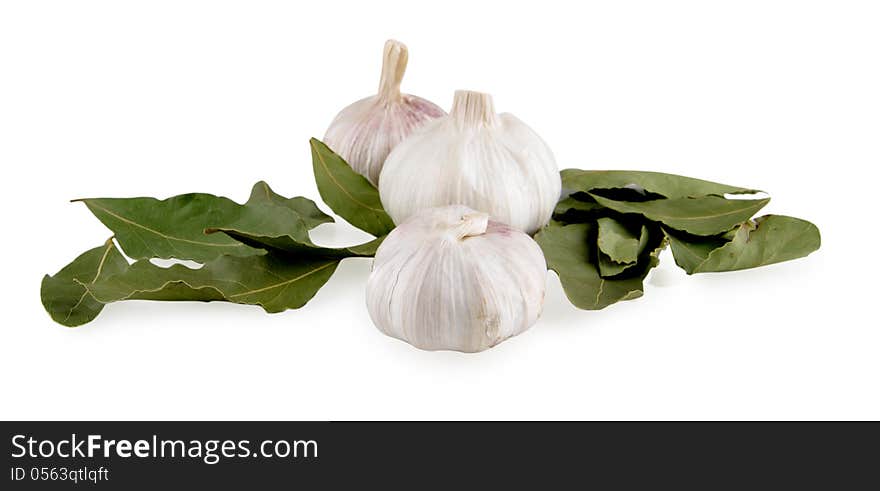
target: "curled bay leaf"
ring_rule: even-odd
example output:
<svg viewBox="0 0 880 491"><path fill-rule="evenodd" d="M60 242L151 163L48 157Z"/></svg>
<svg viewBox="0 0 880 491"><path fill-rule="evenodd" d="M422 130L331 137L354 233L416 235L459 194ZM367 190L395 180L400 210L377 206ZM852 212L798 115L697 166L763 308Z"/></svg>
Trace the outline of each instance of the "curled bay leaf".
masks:
<svg viewBox="0 0 880 491"><path fill-rule="evenodd" d="M620 263L633 263L637 260L641 236L634 233L624 224L610 217L604 217L597 220L598 231L597 236L597 244L600 250L608 256L612 261Z"/></svg>
<svg viewBox="0 0 880 491"><path fill-rule="evenodd" d="M598 263L600 275L605 278L619 275L638 264L639 259L650 242L651 235L648 227L644 224L640 225L638 234L634 234L628 226L612 218L606 217L597 220L597 229Z"/></svg>
<svg viewBox="0 0 880 491"><path fill-rule="evenodd" d="M698 266L704 262L712 251L724 245L729 241L719 236L705 237L693 236L676 231L664 228L673 256L677 265L683 269L689 274L693 274Z"/></svg>
<svg viewBox="0 0 880 491"><path fill-rule="evenodd" d="M581 223L565 225L552 221L534 236L543 251L549 268L557 273L567 297L578 308L589 310L599 310L619 301L637 298L643 294L643 281L649 272L658 262L657 256L665 245L664 239L658 235L648 247L649 252L632 274L619 278L602 278L597 266L590 258L596 258L595 223Z"/></svg>
<svg viewBox="0 0 880 491"><path fill-rule="evenodd" d="M612 259L602 251L598 251L598 268L601 277L608 278L616 276L621 274L629 268L637 264L635 261L624 263L617 262Z"/></svg>
<svg viewBox="0 0 880 491"><path fill-rule="evenodd" d="M769 202L769 198L754 200L730 200L717 196L705 196L697 198L683 198L661 199L642 202L629 202L612 200L593 194L598 203L617 212L627 214L639 214L653 221L662 223L671 228L696 235L709 236L724 233L749 219Z"/></svg>
<svg viewBox="0 0 880 491"><path fill-rule="evenodd" d="M74 327L90 322L100 313L105 305L92 297L86 286L100 281L112 275L122 272L128 267L128 263L115 246L112 239L108 239L104 245L87 251L79 256L53 276L47 275L43 278L41 286L41 302L53 320L67 327Z"/></svg>
<svg viewBox="0 0 880 491"><path fill-rule="evenodd" d="M711 195L723 196L725 194L753 194L761 191L666 173L641 171L594 170L566 169L561 172L562 184L563 188L572 191L588 192L597 189L621 189L626 188L637 189L671 198L697 197Z"/></svg>
<svg viewBox="0 0 880 491"><path fill-rule="evenodd" d="M744 223L737 228L731 240L686 237L667 231L672 250L677 264L689 274L698 273L732 271L753 268L804 257L819 249L821 242L819 230L813 223L797 218L778 215L766 215Z"/></svg>
<svg viewBox="0 0 880 491"><path fill-rule="evenodd" d="M312 154L314 175L319 192L323 200L337 214L356 227L378 237L385 235L394 228L394 223L385 211L381 203L378 191L367 179L356 172L339 156L319 140L312 138L310 142Z"/></svg>

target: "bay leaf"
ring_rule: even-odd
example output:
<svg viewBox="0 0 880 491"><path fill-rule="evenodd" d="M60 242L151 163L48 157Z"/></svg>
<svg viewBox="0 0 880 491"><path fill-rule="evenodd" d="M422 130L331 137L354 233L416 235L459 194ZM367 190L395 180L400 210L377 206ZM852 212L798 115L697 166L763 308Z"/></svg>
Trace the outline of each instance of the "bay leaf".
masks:
<svg viewBox="0 0 880 491"><path fill-rule="evenodd" d="M634 242L631 256L627 256L620 259L615 259L608 255L603 249L603 243L602 220L600 219L597 224L599 229L598 234L598 263L600 274L603 278L607 278L617 276L624 273L630 268L638 265L638 261L649 244L651 235L647 226L642 223L638 237L631 235L628 229L624 229L624 233L629 234ZM615 227L622 227L624 226L615 220Z"/></svg>
<svg viewBox="0 0 880 491"><path fill-rule="evenodd" d="M113 231L123 251L133 259L168 258L186 259L202 263L227 255L243 257L264 254L262 250L249 246L222 234L207 235L203 232L210 226L235 220L242 211L243 206L227 198L201 193L192 193L175 196L164 200L149 197L127 198L97 198L77 200L82 201L97 218Z"/></svg>
<svg viewBox="0 0 880 491"><path fill-rule="evenodd" d="M344 258L349 257L373 257L378 247L387 236L383 236L368 242L348 247L327 247L314 244L307 235L293 234L271 235L265 231L259 232L253 232L237 229L235 224L225 227L208 229L208 233L222 232L239 241L251 246L265 249L267 248L295 255Z"/></svg>
<svg viewBox="0 0 880 491"><path fill-rule="evenodd" d="M321 211L313 201L307 198L301 197L286 198L274 192L265 181L258 181L252 188L251 194L246 205L255 205L263 203L272 204L288 208L296 213L303 221L309 230L321 224L334 222L333 218Z"/></svg>
<svg viewBox="0 0 880 491"><path fill-rule="evenodd" d="M604 217L597 220L598 231L597 236L597 244L599 249L612 261L619 263L635 263L639 253L640 237L629 230L624 224L610 217Z"/></svg>
<svg viewBox="0 0 880 491"><path fill-rule="evenodd" d="M620 213L629 214L639 214L653 221L662 223L671 228L697 235L709 236L723 233L750 218L769 202L769 198L754 200L730 200L717 196L705 196L697 198L683 198L661 199L642 202L628 202L611 200L597 195L592 195L598 203Z"/></svg>
<svg viewBox="0 0 880 491"><path fill-rule="evenodd" d="M712 182L678 175L655 172L639 171L595 170L566 169L561 171L562 185L563 189L574 191L588 192L597 189L607 189L634 188L657 194L670 198L697 197L710 195L739 194L753 194L761 191L752 189Z"/></svg>
<svg viewBox="0 0 880 491"><path fill-rule="evenodd" d="M222 256L205 264L200 269L192 269L179 264L166 268L159 267L146 260L137 261L125 271L88 285L88 290L95 299L105 303L133 299L176 301L210 301L223 300L237 303L259 305L268 312L272 313L299 308L306 304L329 279L339 264L339 259L315 257L293 257L283 254L270 252L264 255L243 257Z"/></svg>
<svg viewBox="0 0 880 491"><path fill-rule="evenodd" d="M299 213L272 203L249 203L243 208L236 219L224 225L206 228L205 232L209 234L220 232L240 242L255 248L283 251L293 255L305 255L344 258L349 257L371 257L383 239L378 239L356 246L337 248L320 246L313 243L309 235L308 226Z"/></svg>
<svg viewBox="0 0 880 491"><path fill-rule="evenodd" d="M621 274L629 268L638 264L634 261L625 263L616 262L606 254L600 250L598 253L598 260L597 264L599 269L600 276L604 278L610 278Z"/></svg>
<svg viewBox="0 0 880 491"><path fill-rule="evenodd" d="M820 232L815 225L807 221L793 217L778 215L766 215L740 225L733 239L724 245L709 252L705 260L691 269L693 273L719 272L740 270L758 267L804 257L819 249L821 244Z"/></svg>
<svg viewBox="0 0 880 491"><path fill-rule="evenodd" d="M385 235L394 228L394 224L382 206L378 191L366 178L357 173L339 156L319 140L312 138L310 142L312 154L314 175L319 192L325 203L338 215L356 227L378 237Z"/></svg>
<svg viewBox="0 0 880 491"><path fill-rule="evenodd" d="M689 274L693 274L696 270L708 257L711 252L729 242L720 236L702 237L690 235L675 231L664 227L664 232L666 235L676 264L683 269Z"/></svg>
<svg viewBox="0 0 880 491"><path fill-rule="evenodd" d="M603 209L603 207L595 202L587 202L579 200L570 196L559 201L556 206L554 212L556 214L563 214L569 211L576 211L591 212Z"/></svg>
<svg viewBox="0 0 880 491"><path fill-rule="evenodd" d="M658 261L657 256L664 246L664 240L660 237L656 238L653 244L648 244L651 251L646 257L644 263L631 277L606 279L602 278L595 263L589 259L595 257L596 249L595 240L589 240L594 236L596 223L582 223L565 225L552 221L534 236L543 251L549 268L557 273L567 297L578 308L589 310L599 310L619 301L637 298L643 294L643 280Z"/></svg>
<svg viewBox="0 0 880 491"><path fill-rule="evenodd" d="M112 239L108 239L104 245L87 251L79 256L53 276L45 275L41 284L41 302L53 320L67 327L75 327L91 321L100 313L104 305L89 294L86 287L107 277L124 271L129 264L115 246Z"/></svg>
<svg viewBox="0 0 880 491"><path fill-rule="evenodd" d="M163 200L152 198L103 198L82 200L95 216L113 231L126 254L136 259L161 258L189 259L198 262L206 262L225 254L243 257L263 254L264 250L241 242L223 234L206 235L206 229L231 223L244 224L258 228L280 223L296 228L307 237L309 229L334 220L322 212L313 201L302 197L286 198L275 193L266 182L260 181L253 186L248 201L241 205L227 198L203 193L193 193L176 196Z"/></svg>

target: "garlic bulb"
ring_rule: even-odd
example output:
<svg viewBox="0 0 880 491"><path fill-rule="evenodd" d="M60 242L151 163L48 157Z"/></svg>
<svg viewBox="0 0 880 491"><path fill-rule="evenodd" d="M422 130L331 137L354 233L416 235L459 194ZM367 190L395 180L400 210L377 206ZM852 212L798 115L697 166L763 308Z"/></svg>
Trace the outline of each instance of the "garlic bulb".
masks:
<svg viewBox="0 0 880 491"><path fill-rule="evenodd" d="M489 220L488 214L475 211L465 206L454 205L423 210L393 230L378 249L367 285L367 306L373 322L384 333L426 350L482 351L526 330L535 323L542 310L546 273L546 263L540 246L527 235L504 224Z"/></svg>
<svg viewBox="0 0 880 491"><path fill-rule="evenodd" d="M324 142L351 165L354 170L377 185L383 163L390 151L416 128L425 122L446 114L444 110L427 100L400 92L400 85L407 66L408 52L405 44L389 39L384 46L383 64L378 94L355 102L343 109L335 118L325 133Z"/></svg>
<svg viewBox="0 0 880 491"><path fill-rule="evenodd" d="M494 218L531 235L547 223L560 196L561 180L552 152L537 134L512 114L495 114L491 95L457 90L450 114L427 123L396 147L385 161L379 183L382 204L395 223L399 224L418 211L427 207L461 204L489 213Z"/></svg>

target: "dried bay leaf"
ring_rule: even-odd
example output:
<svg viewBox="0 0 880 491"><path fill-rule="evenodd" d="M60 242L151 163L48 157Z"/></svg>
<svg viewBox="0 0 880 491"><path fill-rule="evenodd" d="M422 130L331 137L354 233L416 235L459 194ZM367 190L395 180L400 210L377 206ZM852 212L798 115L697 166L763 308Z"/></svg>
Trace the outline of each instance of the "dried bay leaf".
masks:
<svg viewBox="0 0 880 491"><path fill-rule="evenodd" d="M621 274L629 268L638 264L634 261L625 263L616 262L606 254L600 250L597 254L598 256L598 265L600 276L604 278L609 278Z"/></svg>
<svg viewBox="0 0 880 491"><path fill-rule="evenodd" d="M344 257L372 257L384 237L366 243L344 248L321 247L310 242L309 229L334 220L306 198L286 198L277 194L261 180L253 186L249 200L243 205L222 197L195 192L162 200L151 198L106 198L82 200L99 219L116 232L124 250L139 260L130 266L113 244L87 252L53 277L45 277L42 295L44 304L54 319L66 325L80 325L95 318L105 303L131 299L175 301L223 301L262 305L265 310L274 312L301 307L325 284ZM205 263L199 270L180 265L164 269L148 261L153 257L187 259ZM226 233L205 234L219 229Z"/></svg>
<svg viewBox="0 0 880 491"><path fill-rule="evenodd" d="M102 198L82 200L95 216L112 230L125 253L135 259L164 258L186 259L203 263L224 255L244 257L265 254L261 248L249 245L223 234L207 235L204 231L229 223L247 224L255 228L284 220L295 223L307 237L307 231L323 223L333 222L332 217L321 212L313 201L302 197L286 198L275 193L263 180L253 186L249 200L243 206L227 198L204 193L193 193L175 196L164 200L146 197L136 198Z"/></svg>
<svg viewBox="0 0 880 491"><path fill-rule="evenodd" d="M159 267L146 260L137 261L124 272L88 285L88 291L98 300L105 303L133 299L176 301L210 301L223 300L237 303L259 305L270 313L299 308L306 304L329 279L339 264L339 259L312 257L292 257L282 254L268 253L264 255L244 257L223 256L207 263L200 269L191 269L182 265L174 265L168 268Z"/></svg>
<svg viewBox="0 0 880 491"><path fill-rule="evenodd" d="M564 225L558 222L552 221L534 236L543 251L549 267L557 273L567 297L578 308L589 310L599 310L619 301L637 298L643 294L643 281L649 272L658 262L657 256L665 244L664 239L659 235L647 246L651 250L630 276L618 278L602 278L596 265L589 259L597 255L595 239L590 240L594 233L595 223L583 223Z"/></svg>
<svg viewBox="0 0 880 491"><path fill-rule="evenodd" d="M709 237L689 236L689 235L664 228L673 256L677 265L683 269L689 274L693 274L698 266L704 262L712 251L726 244L729 241L719 236Z"/></svg>
<svg viewBox="0 0 880 491"><path fill-rule="evenodd" d="M191 193L160 200L148 197L130 198L98 198L81 200L100 221L113 231L119 244L127 255L135 259L164 258L188 259L198 262L206 262L223 255L246 256L264 254L262 250L253 248L222 234L206 235L203 231L209 226L231 221L241 213L242 206L227 198L201 193Z"/></svg>
<svg viewBox="0 0 880 491"><path fill-rule="evenodd" d="M41 285L41 302L53 320L67 327L75 327L91 321L100 313L105 305L92 297L87 290L86 286L123 271L128 267L128 263L115 246L112 239L108 239L104 245L87 251L75 259L53 276L45 275Z"/></svg>
<svg viewBox="0 0 880 491"><path fill-rule="evenodd" d="M559 201L556 206L554 212L556 214L563 214L570 211L595 212L604 208L604 207L594 202L586 202L570 196Z"/></svg>
<svg viewBox="0 0 880 491"><path fill-rule="evenodd" d="M778 215L767 215L742 224L736 231L732 239L721 245L710 242L690 242L677 238L670 234L670 241L677 264L690 274L697 273L732 271L753 268L804 257L819 249L821 242L819 230L814 224L798 218Z"/></svg>
<svg viewBox="0 0 880 491"><path fill-rule="evenodd" d="M296 255L337 258L356 257L373 257L378 247L387 236L383 236L368 242L346 247L330 247L315 245L308 237L300 238L291 235L269 236L258 233L251 233L231 228L214 228L208 232L222 232L237 240L254 247L267 248Z"/></svg>
<svg viewBox="0 0 880 491"><path fill-rule="evenodd" d="M649 243L651 235L647 226L642 223L638 235L632 234L629 228L616 220L609 218L604 218L597 221L598 264L600 275L604 278L620 275L632 267L638 265L638 260Z"/></svg>
<svg viewBox="0 0 880 491"><path fill-rule="evenodd" d="M558 202L554 210L553 219L565 223L581 223L593 220L602 216L607 215L608 209L594 201L592 197L585 193L577 193L562 199ZM580 196L586 197L589 201L580 198Z"/></svg>
<svg viewBox="0 0 880 491"><path fill-rule="evenodd" d="M728 200L718 196L707 196L696 198L683 198L661 199L642 202L628 202L611 200L597 195L592 195L598 203L620 213L629 214L639 214L653 221L662 223L671 228L696 235L709 236L724 233L750 218L769 202L769 198L754 200Z"/></svg>
<svg viewBox="0 0 880 491"><path fill-rule="evenodd" d="M286 198L274 192L265 181L258 181L252 188L251 194L245 206L249 205L268 204L273 204L288 208L300 216L309 230L321 224L334 222L333 218L321 211L313 201L307 198L301 197Z"/></svg>
<svg viewBox="0 0 880 491"><path fill-rule="evenodd" d="M246 206L236 220L221 226L207 228L205 232L210 234L221 232L238 241L255 248L283 251L292 255L317 256L342 258L349 257L372 257L384 237L356 246L337 248L320 246L313 243L310 238L307 225L295 211L280 208L273 204L260 203Z"/></svg>
<svg viewBox="0 0 880 491"><path fill-rule="evenodd" d="M587 192L597 189L609 189L634 188L661 195L670 198L697 197L711 195L723 196L725 194L753 194L761 191L712 182L678 175L655 172L639 171L620 171L614 170L598 171L574 169L561 170L562 185L565 190Z"/></svg>
<svg viewBox="0 0 880 491"><path fill-rule="evenodd" d="M622 223L610 217L604 217L597 220L598 231L597 236L597 243L599 250L606 254L609 259L618 263L634 263L637 259L639 252L640 236L633 233Z"/></svg>
<svg viewBox="0 0 880 491"><path fill-rule="evenodd" d="M314 175L319 192L323 200L337 214L356 227L378 237L385 235L394 228L394 223L385 211L380 200L378 190L364 177L357 173L339 156L319 140L312 138L310 142L312 154Z"/></svg>

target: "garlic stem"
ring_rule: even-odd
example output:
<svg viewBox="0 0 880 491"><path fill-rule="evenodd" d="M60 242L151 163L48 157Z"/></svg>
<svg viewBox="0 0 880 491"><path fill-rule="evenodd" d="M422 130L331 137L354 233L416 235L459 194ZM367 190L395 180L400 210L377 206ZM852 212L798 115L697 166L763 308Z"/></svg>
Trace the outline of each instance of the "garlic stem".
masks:
<svg viewBox="0 0 880 491"><path fill-rule="evenodd" d="M450 115L461 127L465 127L479 125L492 126L497 123L497 117L491 95L473 91L459 90L455 92L454 99Z"/></svg>
<svg viewBox="0 0 880 491"><path fill-rule="evenodd" d="M453 232L458 240L462 240L465 238L479 236L485 234L487 230L489 215L485 213L477 212L474 212L461 215L461 223L457 226L453 228Z"/></svg>
<svg viewBox="0 0 880 491"><path fill-rule="evenodd" d="M408 58L408 51L406 46L401 42L394 40L388 40L385 44L383 54L383 63L378 94L381 100L385 102L393 101L400 98L400 85L406 69Z"/></svg>

